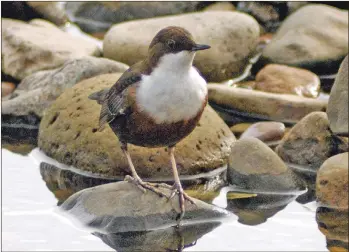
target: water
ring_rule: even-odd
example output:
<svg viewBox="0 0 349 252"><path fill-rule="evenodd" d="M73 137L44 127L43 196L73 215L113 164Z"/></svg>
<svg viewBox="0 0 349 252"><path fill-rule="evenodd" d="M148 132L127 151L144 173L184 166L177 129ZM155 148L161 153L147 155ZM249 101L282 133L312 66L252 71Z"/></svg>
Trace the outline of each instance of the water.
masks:
<svg viewBox="0 0 349 252"><path fill-rule="evenodd" d="M6 149L2 149L2 187L3 191L2 208L3 219L2 228L2 245L4 251L31 251L35 250L56 251L115 251L100 239L108 240L110 244L122 241L129 246L129 251L133 251L140 240L146 245L147 240L161 242L164 236L161 230L151 234L137 234L122 236L109 236L97 233L93 235L91 230L75 224L71 219L60 213L55 196L47 187L40 174L39 167L40 161L37 156L17 154ZM231 198L241 198L241 201L227 201L227 193L230 189L226 187L221 189L212 203L222 207L229 207L235 213L234 218L227 219L224 223L208 227L196 227L184 232L184 239L194 239L183 251L248 251L257 250L280 251L284 250L301 251L326 251L326 237L319 231L315 216L317 207L314 201L304 205L297 203L292 197L285 198L286 202L291 201L287 206L282 202L278 205L261 204L258 210L249 209L250 202L243 194L239 196L232 194ZM195 231L199 232L196 238L187 238ZM167 232L174 236L176 232L172 230ZM248 223L251 225L243 224L239 222ZM151 244L145 247L150 248Z"/></svg>

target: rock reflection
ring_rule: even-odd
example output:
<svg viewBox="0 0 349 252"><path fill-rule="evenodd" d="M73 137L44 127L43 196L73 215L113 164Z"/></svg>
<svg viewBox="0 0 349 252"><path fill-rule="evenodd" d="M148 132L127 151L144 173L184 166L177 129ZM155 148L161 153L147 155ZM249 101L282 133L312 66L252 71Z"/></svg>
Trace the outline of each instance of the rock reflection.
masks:
<svg viewBox="0 0 349 252"><path fill-rule="evenodd" d="M208 223L204 223L182 226L178 228L172 227L166 229L143 232L129 232L110 234L104 234L96 232L93 234L101 239L106 244L119 252L148 251L183 251L183 249L194 246L198 240L204 235L210 232L219 226L220 222L212 222Z"/></svg>
<svg viewBox="0 0 349 252"><path fill-rule="evenodd" d="M316 222L317 220L319 230L326 236L327 247L329 251L348 251L349 248L348 243L348 209L336 209L324 207L318 207L316 213Z"/></svg>
<svg viewBox="0 0 349 252"><path fill-rule="evenodd" d="M269 194L246 194L245 193L246 197L240 197L234 192L227 192L227 209L235 214L239 217L238 222L247 225L257 225L266 222L268 218L273 216L284 208L298 196L296 195L291 195Z"/></svg>

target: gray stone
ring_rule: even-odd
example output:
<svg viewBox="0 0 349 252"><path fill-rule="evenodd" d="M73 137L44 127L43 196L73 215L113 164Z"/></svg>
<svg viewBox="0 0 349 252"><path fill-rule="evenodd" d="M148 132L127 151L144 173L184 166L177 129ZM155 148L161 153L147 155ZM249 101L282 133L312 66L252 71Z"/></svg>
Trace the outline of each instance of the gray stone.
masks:
<svg viewBox="0 0 349 252"><path fill-rule="evenodd" d="M348 136L349 135L348 116L348 84L349 86L348 79L348 54L341 65L337 75L333 86L331 90L327 112L330 123L331 130L336 134Z"/></svg>
<svg viewBox="0 0 349 252"><path fill-rule="evenodd" d="M144 231L176 225L176 219L179 214L178 194L170 200L166 198L162 198L150 191L143 192L134 184L127 182L116 182L83 190L71 196L62 204L62 208L89 227L96 228L111 233L140 231ZM195 221L206 222L210 222L229 215L227 211L193 198L195 205L185 201L186 212L183 221L188 224ZM171 190L163 188L160 190L170 197Z"/></svg>
<svg viewBox="0 0 349 252"><path fill-rule="evenodd" d="M233 143L231 149L231 153L229 157L227 174L228 182L236 186L240 189L256 192L291 193L305 189L303 182L298 178L268 146L258 139L250 137L239 140Z"/></svg>
<svg viewBox="0 0 349 252"><path fill-rule="evenodd" d="M258 42L259 34L259 27L257 22L251 17L245 14L237 12L217 11L206 11L204 12L186 14L128 22L115 25L107 32L104 38L103 50L104 56L131 65L143 59L147 56L149 44L158 31L165 27L174 25L183 27L191 32L196 42L210 45L211 49L200 52L198 52L194 60L194 64L205 77L208 81L222 81L242 74L249 62L248 58L255 50ZM114 50L119 47L123 50Z"/></svg>

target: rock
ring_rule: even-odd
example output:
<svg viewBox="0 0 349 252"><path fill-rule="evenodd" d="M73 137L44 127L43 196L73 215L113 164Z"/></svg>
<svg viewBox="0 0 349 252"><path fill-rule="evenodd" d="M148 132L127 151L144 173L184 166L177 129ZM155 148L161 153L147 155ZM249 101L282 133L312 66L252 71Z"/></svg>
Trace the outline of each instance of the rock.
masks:
<svg viewBox="0 0 349 252"><path fill-rule="evenodd" d="M283 136L285 132L285 126L283 123L277 122L260 122L253 124L241 135L240 139L243 139L247 137L254 137L264 142L267 142L274 141L282 139Z"/></svg>
<svg viewBox="0 0 349 252"><path fill-rule="evenodd" d="M94 232L93 234L98 237L109 246L117 251L129 252L140 251L182 251L182 249L194 246L199 238L213 230L221 224L217 222L211 222L207 223L201 223L190 225L186 225L178 227L173 227L146 232L127 232L112 234L106 234Z"/></svg>
<svg viewBox="0 0 349 252"><path fill-rule="evenodd" d="M331 130L336 134L348 136L349 135L348 116L348 58L348 54L341 65L337 75L333 86L331 92L328 106L327 113L330 123Z"/></svg>
<svg viewBox="0 0 349 252"><path fill-rule="evenodd" d="M235 116L241 116L244 120L248 120L245 118L251 118L257 121L267 121L265 120L279 121L287 123L295 123L301 119L306 115L314 111L325 111L327 106L327 100L306 98L287 94L278 94L270 93L254 90L250 90L242 88L234 88L223 85L213 84L208 84L208 95L210 103L214 108L219 107L223 108L223 112ZM227 120L231 120L228 117Z"/></svg>
<svg viewBox="0 0 349 252"><path fill-rule="evenodd" d="M14 91L16 87L14 83L10 82L1 82L1 97L4 97L10 94Z"/></svg>
<svg viewBox="0 0 349 252"><path fill-rule="evenodd" d="M27 76L41 70L52 69L61 66L65 61L89 55L96 56L100 56L100 51L96 45L83 39L72 36L56 28L52 28L30 24L20 21L3 18L2 23L2 71L6 74L13 76L14 78L22 80Z"/></svg>
<svg viewBox="0 0 349 252"><path fill-rule="evenodd" d="M348 152L339 154L329 158L323 163L318 171L317 175L316 186L316 191L317 199L321 205L333 208L341 208L348 209Z"/></svg>
<svg viewBox="0 0 349 252"><path fill-rule="evenodd" d="M267 193L265 192L280 193L290 193L305 189L303 182L296 176L270 148L261 141L259 139L251 137L238 140L232 144L228 163L227 178L229 183L234 185L238 188L252 192L260 192Z"/></svg>
<svg viewBox="0 0 349 252"><path fill-rule="evenodd" d="M123 181L94 187L83 190L71 196L60 207L91 228L97 228L106 232L110 233L146 231L162 227L176 225L176 220L180 211L178 201L178 195L176 195L170 200L162 198L150 191L143 192L134 184ZM195 206L187 201L185 203L186 212L183 221L187 221L190 223L195 221L210 222L214 219L226 217L230 214L225 210L193 198ZM160 190L170 197L171 190L163 188Z"/></svg>
<svg viewBox="0 0 349 252"><path fill-rule="evenodd" d="M90 94L104 88L111 87L120 76L120 74L106 74L82 81L71 89L66 90L53 104L46 112L41 122L38 142L41 149L49 156L67 165L72 165L78 169L109 177L118 176L123 176L128 173L128 166L116 137L108 125L102 132L97 132L99 115L101 107L95 102L87 98ZM179 173L183 175L191 175L211 171L226 164L226 160L230 151L230 145L235 139L229 128L209 106L207 106L197 127L191 134L176 146L176 159ZM163 148L143 148L130 145L129 151L137 171L142 178L173 178L168 154Z"/></svg>
<svg viewBox="0 0 349 252"><path fill-rule="evenodd" d="M272 40L265 48L262 55L261 60L263 64L270 63L284 64L308 69L318 73L333 68L338 69L339 64L348 52L348 11L339 9L322 4L309 4L296 11L286 18L276 33Z"/></svg>
<svg viewBox="0 0 349 252"><path fill-rule="evenodd" d="M91 33L105 31L114 24L137 19L145 19L160 16L173 15L188 12L193 12L197 10L199 2L194 2L121 2L67 2L65 6L67 14L72 22L77 24L85 31Z"/></svg>
<svg viewBox="0 0 349 252"><path fill-rule="evenodd" d="M128 69L128 65L103 58L97 58L89 56L85 56L85 57L69 60L64 63L63 66L53 70L39 71L23 79L18 86L11 99L2 103L2 114L17 116L34 114L41 118L44 112L57 98L64 90L73 86L77 83L85 79L102 74L117 72L123 72Z"/></svg>
<svg viewBox="0 0 349 252"><path fill-rule="evenodd" d="M216 2L204 8L203 11L233 11L235 10L235 6L232 3L228 2Z"/></svg>
<svg viewBox="0 0 349 252"><path fill-rule="evenodd" d="M274 93L293 94L306 97L314 98L318 97L320 89L320 81L319 77L315 74L307 70L281 65L272 64L267 64L256 76L256 82L255 89L267 92Z"/></svg>
<svg viewBox="0 0 349 252"><path fill-rule="evenodd" d="M348 151L348 140L334 135L329 128L329 123L325 112L312 112L296 124L284 137L276 149L277 154L286 162L293 164L296 164L306 166L315 171L317 171L325 160L334 155Z"/></svg>
<svg viewBox="0 0 349 252"><path fill-rule="evenodd" d="M63 8L61 3L57 2L43 2L27 1L27 4L30 6L39 13L52 22L59 26L64 25L67 21L68 23L68 18Z"/></svg>
<svg viewBox="0 0 349 252"><path fill-rule="evenodd" d="M107 32L104 39L103 49L104 56L131 65L143 59L147 56L148 47L151 41L158 31L167 26L176 25L184 28L191 32L194 38L197 43L203 43L211 45L211 49L197 53L193 63L205 77L209 81L218 82L241 75L249 62L248 58L254 51L258 42L259 34L259 27L257 22L251 17L245 14L237 12L217 11L208 11L206 12L194 13L129 22L115 25ZM114 49L122 46L123 50L116 50Z"/></svg>

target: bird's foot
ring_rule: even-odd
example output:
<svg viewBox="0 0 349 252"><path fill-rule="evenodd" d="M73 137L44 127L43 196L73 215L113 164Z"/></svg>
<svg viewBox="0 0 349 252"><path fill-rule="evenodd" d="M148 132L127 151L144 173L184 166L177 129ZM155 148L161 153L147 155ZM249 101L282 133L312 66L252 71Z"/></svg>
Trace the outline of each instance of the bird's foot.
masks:
<svg viewBox="0 0 349 252"><path fill-rule="evenodd" d="M169 197L167 195L156 189L156 185L148 182L145 182L138 177L135 178L131 176L127 175L126 175L124 180L128 182L133 183L144 193L146 193L147 190L149 190L155 193L160 197L164 197L169 199Z"/></svg>

